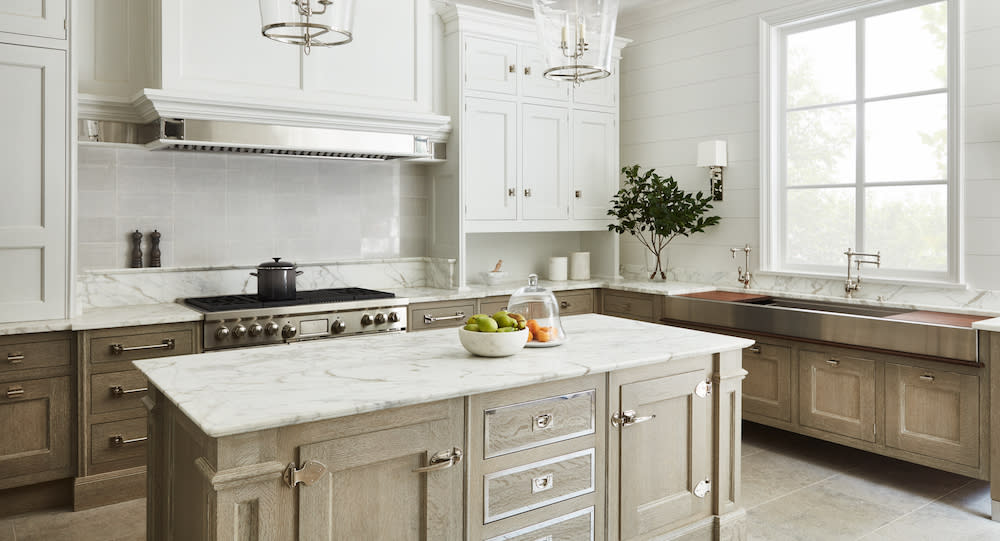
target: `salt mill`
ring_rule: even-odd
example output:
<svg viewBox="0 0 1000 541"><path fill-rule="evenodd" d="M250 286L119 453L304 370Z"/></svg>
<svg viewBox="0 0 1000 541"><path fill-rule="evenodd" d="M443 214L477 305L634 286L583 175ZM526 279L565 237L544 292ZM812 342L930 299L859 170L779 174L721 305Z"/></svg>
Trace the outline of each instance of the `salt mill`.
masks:
<svg viewBox="0 0 1000 541"><path fill-rule="evenodd" d="M141 246L142 234L138 229L135 232L131 234L132 239L131 266L133 268L142 268L142 255Z"/></svg>
<svg viewBox="0 0 1000 541"><path fill-rule="evenodd" d="M150 267L161 267L161 253L159 245L161 237L161 234L155 229L151 234L152 245Z"/></svg>

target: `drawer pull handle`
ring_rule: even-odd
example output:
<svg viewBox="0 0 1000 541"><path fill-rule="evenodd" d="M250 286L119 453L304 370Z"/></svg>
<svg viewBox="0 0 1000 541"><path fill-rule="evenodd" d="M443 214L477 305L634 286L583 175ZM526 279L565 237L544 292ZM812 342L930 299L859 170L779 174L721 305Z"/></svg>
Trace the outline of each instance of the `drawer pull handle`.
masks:
<svg viewBox="0 0 1000 541"><path fill-rule="evenodd" d="M17 352L19 353L11 353L7 354L7 359L9 363L14 364L20 364L25 358L23 353Z"/></svg>
<svg viewBox="0 0 1000 541"><path fill-rule="evenodd" d="M507 192L508 196L510 197L514 197L516 194L516 189L514 188L509 188Z"/></svg>
<svg viewBox="0 0 1000 541"><path fill-rule="evenodd" d="M934 375L928 374L924 374L919 376L919 379L925 381L929 382L933 382L935 379Z"/></svg>
<svg viewBox="0 0 1000 541"><path fill-rule="evenodd" d="M529 188L525 189L524 190L524 196L527 197L531 197L532 195L532 190Z"/></svg>
<svg viewBox="0 0 1000 541"><path fill-rule="evenodd" d="M748 348L748 350L752 353L756 354L760 354L762 350L760 346L755 345Z"/></svg>
<svg viewBox="0 0 1000 541"><path fill-rule="evenodd" d="M132 346L126 347L121 344L111 344L110 346L112 354L119 355L125 352L134 351L158 349L166 349L171 350L175 348L175 340L172 338L166 338L162 343L158 344L138 346Z"/></svg>
<svg viewBox="0 0 1000 541"><path fill-rule="evenodd" d="M570 305L568 301L561 301L559 306L560 306L561 309L565 309L569 307Z"/></svg>
<svg viewBox="0 0 1000 541"><path fill-rule="evenodd" d="M530 76L532 72L532 70L530 66L526 66L524 69L524 74Z"/></svg>
<svg viewBox="0 0 1000 541"><path fill-rule="evenodd" d="M125 439L122 435L114 435L109 438L109 443L110 447L116 448L124 446L130 444L140 443L144 442L148 440L148 436L138 438L130 439Z"/></svg>
<svg viewBox="0 0 1000 541"><path fill-rule="evenodd" d="M113 398L120 398L128 394L143 393L148 391L148 387L145 387L133 389L124 389L121 385L110 386L110 393Z"/></svg>
<svg viewBox="0 0 1000 541"><path fill-rule="evenodd" d="M825 362L832 367L836 367L840 365L840 361L834 359L830 359L826 361Z"/></svg>
<svg viewBox="0 0 1000 541"><path fill-rule="evenodd" d="M548 473L548 474L538 477L533 478L531 488L533 494L549 490L554 487L554 477L552 473Z"/></svg>
<svg viewBox="0 0 1000 541"><path fill-rule="evenodd" d="M16 386L18 387L10 387L6 392L6 398L10 399L19 397L23 395L25 391L22 387Z"/></svg>
<svg viewBox="0 0 1000 541"><path fill-rule="evenodd" d="M424 473L447 469L461 462L463 456L463 452L461 448L455 447L452 449L439 452L435 454L431 457L427 466L414 469L412 472L417 473Z"/></svg>
<svg viewBox="0 0 1000 541"><path fill-rule="evenodd" d="M553 426L553 415L549 413L545 413L533 417L532 430L544 430L549 428Z"/></svg>
<svg viewBox="0 0 1000 541"><path fill-rule="evenodd" d="M582 190L576 190L575 193L575 198L581 198L582 196Z"/></svg>
<svg viewBox="0 0 1000 541"><path fill-rule="evenodd" d="M516 67L514 64L510 64L508 67L508 72L511 73L515 73L516 71Z"/></svg>
<svg viewBox="0 0 1000 541"><path fill-rule="evenodd" d="M452 316L434 316L430 314L425 313L423 319L425 324L431 324L435 322L441 321L456 320L465 318L465 312L457 312Z"/></svg>
<svg viewBox="0 0 1000 541"><path fill-rule="evenodd" d="M613 426L623 428L642 423L655 419L656 415L642 416L637 416L637 413L633 410L627 410L623 412L616 412L612 415L611 422Z"/></svg>

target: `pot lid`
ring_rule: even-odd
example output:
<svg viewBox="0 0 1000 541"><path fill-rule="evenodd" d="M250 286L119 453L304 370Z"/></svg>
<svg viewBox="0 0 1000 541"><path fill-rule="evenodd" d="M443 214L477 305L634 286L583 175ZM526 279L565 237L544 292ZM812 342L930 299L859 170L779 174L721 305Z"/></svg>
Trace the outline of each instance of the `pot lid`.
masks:
<svg viewBox="0 0 1000 541"><path fill-rule="evenodd" d="M280 261L281 257L274 257L272 262L265 262L258 265L258 268L277 269L295 269L295 264L291 262L284 261Z"/></svg>

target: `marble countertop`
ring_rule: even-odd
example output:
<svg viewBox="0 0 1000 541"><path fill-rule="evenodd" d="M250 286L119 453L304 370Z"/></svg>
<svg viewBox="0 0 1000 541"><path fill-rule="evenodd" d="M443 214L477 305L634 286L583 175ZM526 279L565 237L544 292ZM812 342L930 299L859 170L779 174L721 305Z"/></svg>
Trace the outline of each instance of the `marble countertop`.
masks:
<svg viewBox="0 0 1000 541"><path fill-rule="evenodd" d="M0 324L0 336L43 332L73 330L83 330L182 322L203 320L203 314L178 303L163 303L100 308L90 310L79 316L69 319L35 321Z"/></svg>
<svg viewBox="0 0 1000 541"><path fill-rule="evenodd" d="M463 396L632 367L679 358L744 348L753 344L750 340L593 314L564 317L562 321L569 338L562 346L550 348L527 348L513 356L495 359L476 357L462 349L455 329L322 340L138 361L134 363L160 391L210 436L218 437Z"/></svg>
<svg viewBox="0 0 1000 541"><path fill-rule="evenodd" d="M539 280L539 286L555 291L563 291L585 289L603 288L652 294L675 295L715 290L715 286L695 283L592 279L583 281L555 281ZM408 298L411 303L426 302L508 295L527 284L522 281L500 283L496 285L473 284L461 289L443 289L420 287L389 289L399 297Z"/></svg>

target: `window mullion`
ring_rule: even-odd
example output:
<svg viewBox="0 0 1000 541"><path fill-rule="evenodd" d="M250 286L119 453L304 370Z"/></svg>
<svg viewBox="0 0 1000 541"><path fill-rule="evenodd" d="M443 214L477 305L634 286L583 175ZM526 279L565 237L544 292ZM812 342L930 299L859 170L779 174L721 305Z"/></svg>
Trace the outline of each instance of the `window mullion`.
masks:
<svg viewBox="0 0 1000 541"><path fill-rule="evenodd" d="M856 114L856 197L855 236L856 250L863 251L867 248L864 243L865 214L864 201L865 166L865 116L864 112L865 80L865 21L864 17L857 17L855 25L856 39L855 43L856 55L856 94L855 98Z"/></svg>

